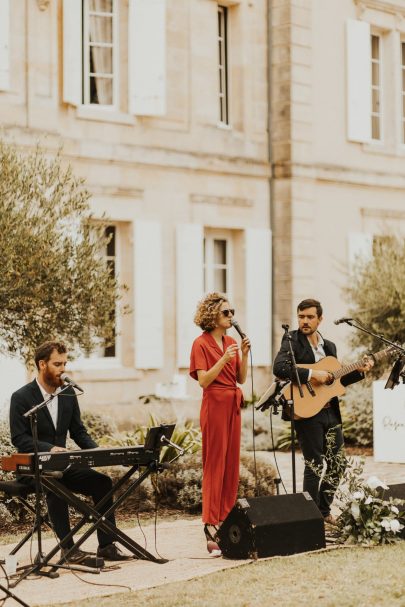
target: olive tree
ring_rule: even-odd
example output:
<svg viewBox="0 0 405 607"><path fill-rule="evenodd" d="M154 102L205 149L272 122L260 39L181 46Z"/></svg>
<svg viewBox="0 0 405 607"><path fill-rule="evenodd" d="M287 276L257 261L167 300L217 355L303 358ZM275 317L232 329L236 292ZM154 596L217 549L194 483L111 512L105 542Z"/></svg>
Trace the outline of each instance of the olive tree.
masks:
<svg viewBox="0 0 405 607"><path fill-rule="evenodd" d="M82 180L75 177L70 167L63 163L60 154L50 157L40 148L28 153L21 152L14 146L0 141L0 259L1 267L0 290L0 352L19 356L30 365L34 350L42 342L50 338L63 340L70 348L91 351L97 343L110 344L114 337L114 311L121 296L121 288L107 266L104 256L105 246L105 224L93 220L89 205L90 194L85 188Z"/></svg>
<svg viewBox="0 0 405 607"><path fill-rule="evenodd" d="M350 277L350 285L345 289L350 302L350 315L359 320L376 334L382 335L392 341L396 341L403 344L405 340L405 239L391 233L376 240L373 258L366 262L358 260ZM385 347L378 339L360 331L354 330L351 337L351 343L353 347L363 346L374 352L380 350ZM387 360L381 364L386 368L391 365L392 361ZM379 375L383 367L379 364L374 372Z"/></svg>

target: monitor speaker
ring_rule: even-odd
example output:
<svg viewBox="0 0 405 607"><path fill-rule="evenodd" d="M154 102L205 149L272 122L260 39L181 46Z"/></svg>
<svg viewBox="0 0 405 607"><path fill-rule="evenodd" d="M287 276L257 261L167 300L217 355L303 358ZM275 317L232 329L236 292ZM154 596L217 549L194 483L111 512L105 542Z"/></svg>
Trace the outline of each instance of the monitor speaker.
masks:
<svg viewBox="0 0 405 607"><path fill-rule="evenodd" d="M280 555L288 555L325 548L325 536L324 519L308 492L292 494L239 499L230 513L219 529L218 534L219 547L225 557L235 559L259 558Z"/></svg>

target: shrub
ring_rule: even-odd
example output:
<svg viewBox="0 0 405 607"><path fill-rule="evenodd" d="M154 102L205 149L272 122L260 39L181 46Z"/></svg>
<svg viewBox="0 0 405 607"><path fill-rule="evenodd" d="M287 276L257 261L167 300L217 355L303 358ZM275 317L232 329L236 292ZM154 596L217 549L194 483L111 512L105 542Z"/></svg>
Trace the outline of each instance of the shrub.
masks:
<svg viewBox="0 0 405 607"><path fill-rule="evenodd" d="M108 416L103 415L96 413L88 411L82 411L81 416L82 420L91 437L98 443L107 436L110 436L117 432L117 427L114 421Z"/></svg>
<svg viewBox="0 0 405 607"><path fill-rule="evenodd" d="M372 386L368 385L363 382L359 382L348 387L346 394L342 398L342 407L341 407L343 423L343 430L346 444L361 447L368 447L373 445L373 415Z"/></svg>

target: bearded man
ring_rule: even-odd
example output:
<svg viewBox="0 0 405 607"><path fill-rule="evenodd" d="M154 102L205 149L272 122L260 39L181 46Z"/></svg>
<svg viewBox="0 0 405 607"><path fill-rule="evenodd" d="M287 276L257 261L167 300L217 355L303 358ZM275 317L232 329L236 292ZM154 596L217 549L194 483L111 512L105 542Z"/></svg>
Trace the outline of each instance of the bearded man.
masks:
<svg viewBox="0 0 405 607"><path fill-rule="evenodd" d="M47 341L38 347L35 353L35 363L38 373L35 379L12 394L10 406L10 430L12 442L19 452L30 453L34 452L34 445L30 418L23 416L28 410L46 400L50 401L37 412L38 451L51 453L67 451L66 445L67 433L81 449L97 448L97 443L91 438L82 422L77 397L71 386L59 392L64 383L61 376L65 371L68 360L66 345L56 341ZM70 490L91 497L95 505L111 490L112 482L108 476L91 469L66 469L59 481ZM68 504L49 490L46 495L49 517L60 542L70 531ZM113 537L99 528L97 531L99 544L97 555L107 560L122 560L128 558L113 542ZM66 558L69 562L80 563L86 559L87 554L78 549ZM71 539L63 544L62 558L75 542ZM18 477L21 482L32 483L32 477ZM112 506L112 498L104 506L101 511L106 511ZM114 524L114 516L108 518Z"/></svg>

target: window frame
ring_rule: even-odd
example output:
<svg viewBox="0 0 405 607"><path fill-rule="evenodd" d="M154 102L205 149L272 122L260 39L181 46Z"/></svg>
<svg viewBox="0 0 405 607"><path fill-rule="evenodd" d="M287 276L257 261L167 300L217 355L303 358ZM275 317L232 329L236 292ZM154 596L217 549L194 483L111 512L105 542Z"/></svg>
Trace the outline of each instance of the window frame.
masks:
<svg viewBox="0 0 405 607"><path fill-rule="evenodd" d="M376 144L384 143L384 98L383 75L383 44L382 42L383 38L380 32L372 31L370 32L371 39L371 55L370 59L371 79L371 113L370 117L371 123L371 143ZM377 90L379 94L379 112L373 112L373 91ZM373 83L373 64L378 64L379 70L379 81L378 86ZM379 134L378 138L374 137L373 130L373 118L378 117ZM373 38L378 39L378 60L373 59Z"/></svg>
<svg viewBox="0 0 405 607"><path fill-rule="evenodd" d="M103 356L96 350L92 352L87 356L83 354L79 356L74 360L69 362L69 367L73 370L92 370L118 368L122 367L122 342L121 337L122 319L116 306L115 313L115 356ZM116 278L120 273L120 269L122 258L122 243L119 222L109 221L106 226L106 229L115 228L115 246L114 267ZM111 261L112 257L108 256L106 250L105 255L106 262Z"/></svg>
<svg viewBox="0 0 405 607"><path fill-rule="evenodd" d="M82 102L81 107L86 108L99 108L105 111L119 111L119 84L120 80L119 65L119 44L119 2L116 0L112 0L112 41L111 45L112 51L112 104L91 103L90 98L90 56L89 15L90 11L89 6L89 0L82 0ZM102 13L93 12L92 14L106 15ZM102 43L108 46L110 43Z"/></svg>
<svg viewBox="0 0 405 607"><path fill-rule="evenodd" d="M218 4L217 9L217 13L218 19L217 24L218 28L217 33L217 43L218 61L217 65L219 80L218 96L219 104L219 125L229 127L230 125L230 80L229 57L229 7L222 4ZM221 37L221 23L223 34Z"/></svg>
<svg viewBox="0 0 405 607"><path fill-rule="evenodd" d="M209 292L218 291L215 287L215 269L226 269L226 283L227 289L225 293L228 298L232 301L233 293L233 238L229 231L225 231L208 228L204 230L203 244L204 248L203 262L204 292ZM215 264L214 259L214 242L217 240L226 241L226 264ZM221 268L219 266L226 266Z"/></svg>

